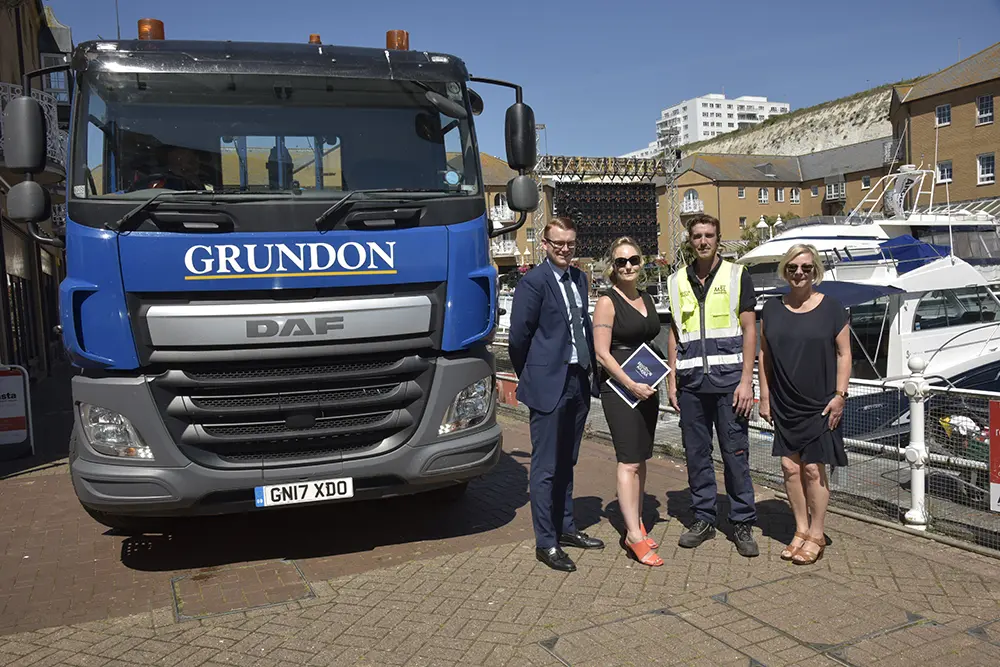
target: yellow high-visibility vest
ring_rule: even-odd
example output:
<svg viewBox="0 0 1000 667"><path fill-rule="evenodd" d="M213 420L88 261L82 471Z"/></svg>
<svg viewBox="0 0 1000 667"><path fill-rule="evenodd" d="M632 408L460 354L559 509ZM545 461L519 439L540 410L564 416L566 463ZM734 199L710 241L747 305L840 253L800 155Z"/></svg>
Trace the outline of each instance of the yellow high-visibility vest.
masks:
<svg viewBox="0 0 1000 667"><path fill-rule="evenodd" d="M706 375L711 377L712 384L722 387L737 384L741 378L743 366L743 339L739 316L742 268L722 259L706 295L703 307L698 300L685 267L673 273L668 280L668 289L671 317L677 333L677 387L698 386Z"/></svg>

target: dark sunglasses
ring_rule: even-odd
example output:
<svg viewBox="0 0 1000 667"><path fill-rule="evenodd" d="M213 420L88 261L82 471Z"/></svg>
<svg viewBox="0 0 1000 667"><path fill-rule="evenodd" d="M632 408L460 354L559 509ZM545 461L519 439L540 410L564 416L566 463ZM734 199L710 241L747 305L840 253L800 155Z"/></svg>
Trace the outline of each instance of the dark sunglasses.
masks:
<svg viewBox="0 0 1000 667"><path fill-rule="evenodd" d="M618 257L614 259L614 264L616 268L624 268L626 264L630 264L634 266L639 266L641 261L639 255L634 255L628 258L622 257Z"/></svg>
<svg viewBox="0 0 1000 667"><path fill-rule="evenodd" d="M802 273L807 275L812 273L815 267L811 264L795 265L797 264L786 264L786 273L793 274L800 270L802 271Z"/></svg>

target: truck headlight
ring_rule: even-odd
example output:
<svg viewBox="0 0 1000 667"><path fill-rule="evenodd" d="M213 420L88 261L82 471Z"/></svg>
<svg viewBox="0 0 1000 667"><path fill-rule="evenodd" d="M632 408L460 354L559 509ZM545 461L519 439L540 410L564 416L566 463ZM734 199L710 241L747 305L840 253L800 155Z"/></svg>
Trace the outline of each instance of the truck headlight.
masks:
<svg viewBox="0 0 1000 667"><path fill-rule="evenodd" d="M110 456L149 460L153 460L153 454L129 420L121 414L102 407L81 403L79 409L82 426L87 439L97 452Z"/></svg>
<svg viewBox="0 0 1000 667"><path fill-rule="evenodd" d="M470 385L458 393L446 412L439 428L439 435L447 435L457 431L475 426L484 421L491 411L493 396L493 382L491 378L485 378Z"/></svg>

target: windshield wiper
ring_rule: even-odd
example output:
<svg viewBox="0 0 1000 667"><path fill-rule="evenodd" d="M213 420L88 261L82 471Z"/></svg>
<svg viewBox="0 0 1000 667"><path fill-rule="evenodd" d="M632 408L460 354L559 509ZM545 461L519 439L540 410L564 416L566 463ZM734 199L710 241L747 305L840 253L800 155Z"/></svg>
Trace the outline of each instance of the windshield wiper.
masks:
<svg viewBox="0 0 1000 667"><path fill-rule="evenodd" d="M369 194L390 193L399 195L388 199L391 201L408 201L415 198L407 196L412 193L425 195L430 194L437 197L444 197L451 196L453 193L446 191L432 189L410 188L374 188L372 189L358 189L350 192L335 202L316 219L316 225L318 226L343 207L352 201L356 196Z"/></svg>
<svg viewBox="0 0 1000 667"><path fill-rule="evenodd" d="M315 222L318 227L327 219L339 210L355 197L361 195L375 193L399 192L399 189L382 188L378 189L361 189L353 190L346 195L339 199L318 217Z"/></svg>
<svg viewBox="0 0 1000 667"><path fill-rule="evenodd" d="M233 188L228 189L208 190L164 190L153 195L128 212L116 221L104 224L106 228L119 233L123 226L160 199L164 197L187 196L197 196L205 198L214 195L246 194L250 195L256 194ZM264 194L269 198L291 196L292 192L269 192Z"/></svg>

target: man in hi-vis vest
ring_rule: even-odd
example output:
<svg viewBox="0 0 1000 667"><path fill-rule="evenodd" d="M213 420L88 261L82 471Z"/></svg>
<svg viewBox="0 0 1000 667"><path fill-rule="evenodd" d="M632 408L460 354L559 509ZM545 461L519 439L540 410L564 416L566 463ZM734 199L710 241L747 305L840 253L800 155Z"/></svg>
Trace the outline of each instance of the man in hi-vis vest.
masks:
<svg viewBox="0 0 1000 667"><path fill-rule="evenodd" d="M755 298L752 281L745 268L719 258L720 222L712 216L698 215L687 222L688 239L696 257L695 261L672 274L668 281L671 324L668 340L668 362L672 371L668 376L669 401L679 411L682 436L686 456L694 522L679 538L680 547L693 548L715 537L717 520L716 502L717 488L712 456L713 426L718 435L724 466L725 487L730 500L729 520L733 527L733 540L740 555L751 557L760 554L751 530L756 518L754 495L748 460L748 420L753 404L753 370L756 353Z"/></svg>

